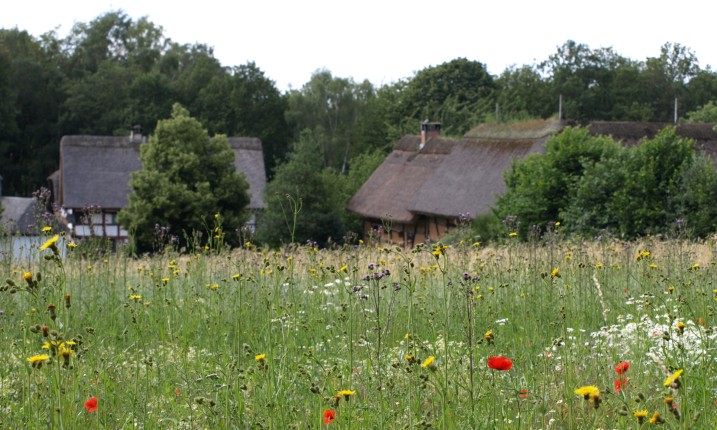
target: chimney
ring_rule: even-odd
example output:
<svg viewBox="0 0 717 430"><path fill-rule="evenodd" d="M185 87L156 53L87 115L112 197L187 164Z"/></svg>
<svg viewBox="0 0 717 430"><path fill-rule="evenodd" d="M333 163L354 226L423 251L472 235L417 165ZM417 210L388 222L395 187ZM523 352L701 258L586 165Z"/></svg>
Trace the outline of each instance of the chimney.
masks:
<svg viewBox="0 0 717 430"><path fill-rule="evenodd" d="M421 124L421 141L420 145L419 150L423 149L428 140L435 136L440 136L441 122L425 120Z"/></svg>
<svg viewBox="0 0 717 430"><path fill-rule="evenodd" d="M142 142L142 129L141 125L134 125L131 129L129 138L130 142Z"/></svg>

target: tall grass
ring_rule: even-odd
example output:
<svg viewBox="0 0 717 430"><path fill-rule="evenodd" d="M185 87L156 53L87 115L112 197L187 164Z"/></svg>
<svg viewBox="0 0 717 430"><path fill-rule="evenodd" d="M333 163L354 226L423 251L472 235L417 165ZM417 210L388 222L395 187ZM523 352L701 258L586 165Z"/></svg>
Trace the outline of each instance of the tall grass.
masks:
<svg viewBox="0 0 717 430"><path fill-rule="evenodd" d="M659 241L574 243L560 239L543 244L509 243L496 249L465 244L404 249L361 245L320 251L311 244L269 252L249 244L231 252L199 247L192 255L166 254L136 260L114 255L86 258L70 249L64 259L51 248L36 251L39 259L12 264L0 294L0 427L77 429L314 428L624 428L650 424L656 410L667 428L714 428L717 423L715 304L714 242ZM497 355L511 359L510 371L489 369L487 359ZM599 397L574 393L590 385L598 388ZM88 413L84 402L96 397L98 410ZM614 367L625 360L630 370L619 376ZM335 419L324 425L325 410L335 410ZM683 369L677 381L668 379Z"/></svg>

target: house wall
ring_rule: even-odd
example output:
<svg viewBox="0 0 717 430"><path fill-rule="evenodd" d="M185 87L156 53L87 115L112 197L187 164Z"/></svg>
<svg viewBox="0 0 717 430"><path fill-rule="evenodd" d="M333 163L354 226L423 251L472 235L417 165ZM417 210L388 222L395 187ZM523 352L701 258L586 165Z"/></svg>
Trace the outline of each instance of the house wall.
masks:
<svg viewBox="0 0 717 430"><path fill-rule="evenodd" d="M11 260L20 265L24 263L30 264L35 263L41 258L42 254L38 248L44 244L48 237L32 236L21 236L11 235L9 236L0 236L0 262L7 262ZM60 237L57 242L57 246L61 256L65 257L66 249L64 238Z"/></svg>
<svg viewBox="0 0 717 430"><path fill-rule="evenodd" d="M93 213L88 217L83 214L81 209L73 209L74 218L72 232L75 237L79 238L95 236L100 237L105 237L118 240L128 238L128 231L116 222L118 210L103 210L99 213Z"/></svg>
<svg viewBox="0 0 717 430"><path fill-rule="evenodd" d="M379 243L384 243L411 248L418 244L428 241L434 242L438 241L448 232L455 228L455 221L449 218L439 217L419 216L416 222L412 223L392 223L390 232L386 232L381 221L373 219L364 219L363 228L365 238L369 238Z"/></svg>

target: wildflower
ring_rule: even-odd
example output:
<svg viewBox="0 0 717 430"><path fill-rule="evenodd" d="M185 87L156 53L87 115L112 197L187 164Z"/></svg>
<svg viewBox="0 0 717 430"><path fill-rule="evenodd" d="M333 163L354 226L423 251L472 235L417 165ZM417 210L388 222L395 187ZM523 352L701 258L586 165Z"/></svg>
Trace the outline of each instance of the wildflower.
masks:
<svg viewBox="0 0 717 430"><path fill-rule="evenodd" d="M240 279L242 275L238 273L232 276L232 279L235 280L235 281Z"/></svg>
<svg viewBox="0 0 717 430"><path fill-rule="evenodd" d="M691 266L690 270L698 270L700 267L699 263L695 263Z"/></svg>
<svg viewBox="0 0 717 430"><path fill-rule="evenodd" d="M649 423L652 424L661 424L665 422L664 419L661 418L659 411L655 411L652 417L650 418Z"/></svg>
<svg viewBox="0 0 717 430"><path fill-rule="evenodd" d="M519 393L519 397L523 399L526 399L528 396L528 390L526 389L521 389Z"/></svg>
<svg viewBox="0 0 717 430"><path fill-rule="evenodd" d="M620 376L627 372L630 366L628 362L624 361L623 361L616 365L615 370Z"/></svg>
<svg viewBox="0 0 717 430"><path fill-rule="evenodd" d="M86 401L84 405L86 409L86 412L90 413L91 412L96 412L98 409L98 399L95 397L93 397Z"/></svg>
<svg viewBox="0 0 717 430"><path fill-rule="evenodd" d="M680 335L682 335L686 326L685 322L679 321L676 326L677 330Z"/></svg>
<svg viewBox="0 0 717 430"><path fill-rule="evenodd" d="M518 235L518 233L513 231L514 232L511 232L509 233L509 237L517 237Z"/></svg>
<svg viewBox="0 0 717 430"><path fill-rule="evenodd" d="M49 249L53 250L53 252L57 253L57 250L56 243L59 238L59 234L55 234L52 238L48 239L39 249L40 251L44 251L44 250L49 248Z"/></svg>
<svg viewBox="0 0 717 430"><path fill-rule="evenodd" d="M427 368L430 370L435 370L436 366L434 362L435 361L435 357L433 356L429 356L421 365L422 368Z"/></svg>
<svg viewBox="0 0 717 430"><path fill-rule="evenodd" d="M217 290L219 287L220 286L216 283L211 283L213 284L209 284L208 283L207 288L214 290Z"/></svg>
<svg viewBox="0 0 717 430"><path fill-rule="evenodd" d="M650 251L640 251L636 256L636 260L638 260L638 261L646 258L650 256Z"/></svg>
<svg viewBox="0 0 717 430"><path fill-rule="evenodd" d="M335 396L336 399L339 400L343 397L348 402L351 396L355 395L355 391L347 390L340 390Z"/></svg>
<svg viewBox="0 0 717 430"><path fill-rule="evenodd" d="M413 364L417 363L417 359L412 355L408 354L404 357L409 364Z"/></svg>
<svg viewBox="0 0 717 430"><path fill-rule="evenodd" d="M590 399L592 394L597 393L599 394L599 390L597 386L582 386L573 392L577 395L583 396L585 400L589 400Z"/></svg>
<svg viewBox="0 0 717 430"><path fill-rule="evenodd" d="M161 279L164 284L167 284L169 282L170 278L166 277Z"/></svg>
<svg viewBox="0 0 717 430"><path fill-rule="evenodd" d="M70 359L74 352L71 348L70 348L64 343L62 343L59 348L58 353L59 356L63 358L64 361L63 364L64 367L69 367L70 363Z"/></svg>
<svg viewBox="0 0 717 430"><path fill-rule="evenodd" d="M614 381L615 388L615 392L617 393L621 392L622 389L624 389L627 382L628 378L623 378L621 379L619 378Z"/></svg>
<svg viewBox="0 0 717 430"><path fill-rule="evenodd" d="M255 361L259 362L263 362L266 358L266 354L259 354L255 356Z"/></svg>
<svg viewBox="0 0 717 430"><path fill-rule="evenodd" d="M68 242L66 246L68 247L66 248L72 249L76 248L78 245L74 242Z"/></svg>
<svg viewBox="0 0 717 430"><path fill-rule="evenodd" d="M494 343L494 335L492 329L490 329L485 333L484 338L484 339L489 345Z"/></svg>
<svg viewBox="0 0 717 430"><path fill-rule="evenodd" d="M52 228L48 226L46 226L42 228L42 232L47 233L51 232L52 230Z"/></svg>
<svg viewBox="0 0 717 430"><path fill-rule="evenodd" d="M336 417L336 411L331 409L326 409L324 412L323 417L323 421L324 425L327 425L334 421Z"/></svg>
<svg viewBox="0 0 717 430"><path fill-rule="evenodd" d="M639 424L642 424L644 420L647 416L648 415L648 411L646 410L637 410L639 411L635 411L633 414L634 417L637 418Z"/></svg>
<svg viewBox="0 0 717 430"><path fill-rule="evenodd" d="M50 359L49 355L45 354L39 354L41 355L37 355L27 358L27 361L30 362L32 367L35 368L41 368L42 364Z"/></svg>
<svg viewBox="0 0 717 430"><path fill-rule="evenodd" d="M24 272L23 275L23 280L24 280L29 283L32 282L33 278L33 274L30 272Z"/></svg>
<svg viewBox="0 0 717 430"><path fill-rule="evenodd" d="M138 294L133 294L135 295L130 295L129 298L130 300L134 300L135 302L139 302L137 301L141 300L142 296Z"/></svg>
<svg viewBox="0 0 717 430"><path fill-rule="evenodd" d="M680 387L680 378L683 372L683 368L675 372L669 377L665 379L664 386L667 387L671 387L677 389L681 388Z"/></svg>
<svg viewBox="0 0 717 430"><path fill-rule="evenodd" d="M56 305L52 304L49 304L48 307L48 311L52 320L55 321L57 317L56 310Z"/></svg>
<svg viewBox="0 0 717 430"><path fill-rule="evenodd" d="M68 293L67 292L64 296L64 305L67 309L71 308L71 295Z"/></svg>
<svg viewBox="0 0 717 430"><path fill-rule="evenodd" d="M343 265L338 271L339 273L344 272L348 269L347 265Z"/></svg>
<svg viewBox="0 0 717 430"><path fill-rule="evenodd" d="M495 356L488 358L488 366L490 369L502 371L507 371L511 369L513 364L509 358L501 356Z"/></svg>

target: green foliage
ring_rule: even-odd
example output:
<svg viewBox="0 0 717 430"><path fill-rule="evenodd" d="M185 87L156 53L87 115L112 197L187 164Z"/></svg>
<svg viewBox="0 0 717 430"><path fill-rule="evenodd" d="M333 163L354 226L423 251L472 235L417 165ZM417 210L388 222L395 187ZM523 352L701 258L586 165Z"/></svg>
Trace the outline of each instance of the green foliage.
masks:
<svg viewBox="0 0 717 430"><path fill-rule="evenodd" d="M619 145L609 138L590 136L588 129L568 127L559 134L549 139L545 147L545 155L536 154L513 162L513 166L505 174L505 179L508 190L497 199L496 213L501 219L511 215L519 217L520 223L519 231L524 236L532 225L542 226L550 222L561 221L573 195L578 180L582 177L585 167L598 161L610 153L618 150Z"/></svg>
<svg viewBox="0 0 717 430"><path fill-rule="evenodd" d="M194 233L210 230L214 224L215 214L219 214L223 230L226 235L223 239L226 244L235 245L239 243L238 231L246 219L244 208L249 203L248 184L242 174L235 171L233 152L227 143L226 137L221 135L210 138L207 132L196 119L190 117L188 111L176 103L173 108L171 119L160 121L155 132L141 148L142 170L134 173L130 182L133 191L129 198L129 205L119 213L119 222L127 227L131 234L134 247L139 252L150 251L155 243L155 226L170 227L172 233L178 238L180 246L197 245L188 243L188 237L193 237Z"/></svg>
<svg viewBox="0 0 717 430"><path fill-rule="evenodd" d="M681 233L703 237L714 231L717 202L717 171L709 158L695 153L690 140L678 137L674 127L666 127L652 139L645 139L638 145L628 148L621 146L610 138L590 135L586 129L568 129L548 141L544 155L534 155L515 162L511 170L506 173L507 192L498 198L496 212L500 217L517 216L521 223L519 230L524 237L531 225L544 226L559 220L567 231L583 236L597 235L606 230L627 238L661 233L670 234L678 227Z"/></svg>
<svg viewBox="0 0 717 430"><path fill-rule="evenodd" d="M407 83L400 96L400 104L398 108L402 118L413 120L412 134L418 134L420 122L426 119L442 121L443 125L443 133L450 135L463 135L472 127L484 121L486 117L494 111L496 84L482 63L461 58L433 67L429 67L420 71Z"/></svg>
<svg viewBox="0 0 717 430"><path fill-rule="evenodd" d="M291 242L300 243L312 240L324 246L331 241L339 241L344 233L341 217L342 207L338 204L340 190L323 173L323 156L320 144L312 132L308 130L302 133L285 163L278 166L272 181L267 185L265 199L268 206L258 222L257 241L273 246L277 246Z"/></svg>
<svg viewBox="0 0 717 430"><path fill-rule="evenodd" d="M687 123L704 123L717 122L717 105L713 101L709 101L709 102L697 110L687 113Z"/></svg>

